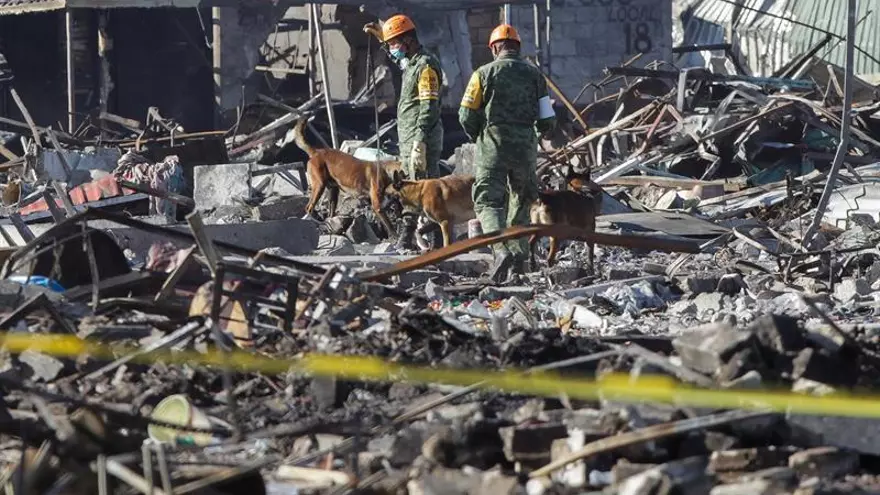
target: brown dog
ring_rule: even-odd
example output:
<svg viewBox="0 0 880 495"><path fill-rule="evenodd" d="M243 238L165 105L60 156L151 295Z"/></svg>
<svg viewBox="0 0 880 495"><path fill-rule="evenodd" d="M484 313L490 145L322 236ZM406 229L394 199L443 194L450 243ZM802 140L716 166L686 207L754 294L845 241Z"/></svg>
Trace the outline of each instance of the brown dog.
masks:
<svg viewBox="0 0 880 495"><path fill-rule="evenodd" d="M399 197L403 204L420 209L427 218L440 226L444 241L444 247L452 243L452 226L466 222L471 219L475 218L472 190L474 182L474 176L458 176L452 175L437 179L430 179L415 181L404 180L402 172L395 172L393 176L393 182L386 190L386 195Z"/></svg>
<svg viewBox="0 0 880 495"><path fill-rule="evenodd" d="M532 224L565 224L583 229L591 234L595 231L596 217L601 210L602 194L600 187L599 192L581 193L568 190L539 192L539 198L531 205L530 214ZM551 237L548 258L548 266L552 266L558 251L559 239ZM589 270L592 273L594 266L594 243L588 240ZM535 244L538 236L532 236L529 242L532 268L535 266Z"/></svg>
<svg viewBox="0 0 880 495"><path fill-rule="evenodd" d="M386 230L388 235L392 236L394 232L390 222L381 208L384 191L390 183L394 172L401 170L401 162L369 162L358 159L346 153L332 149L316 149L306 142L303 131L306 120L301 118L294 130L295 142L299 148L308 154L307 173L311 189L310 200L306 208L306 214L311 215L326 189L330 187L330 197L329 214L334 217L337 207L339 190L356 197L369 197L374 211Z"/></svg>

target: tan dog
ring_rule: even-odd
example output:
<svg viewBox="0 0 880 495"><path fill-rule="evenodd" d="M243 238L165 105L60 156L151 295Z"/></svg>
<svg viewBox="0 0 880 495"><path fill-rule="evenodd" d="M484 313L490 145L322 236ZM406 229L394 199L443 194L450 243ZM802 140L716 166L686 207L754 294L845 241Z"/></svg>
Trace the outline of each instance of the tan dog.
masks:
<svg viewBox="0 0 880 495"><path fill-rule="evenodd" d="M415 181L403 180L403 173L395 172L392 183L386 190L386 195L399 197L405 205L420 209L427 218L440 226L444 241L444 247L452 243L452 227L457 224L463 223L475 218L472 190L474 182L474 176L460 176L452 175L437 179L430 179Z"/></svg>
<svg viewBox="0 0 880 495"><path fill-rule="evenodd" d="M590 233L595 232L596 217L601 210L602 194L600 187L599 192L583 194L568 190L539 192L539 198L531 205L530 214L532 224L564 224L583 229ZM548 258L548 266L552 266L558 251L559 239L551 237ZM592 272L594 267L594 243L587 240L589 257L589 271ZM535 266L535 244L538 236L532 236L529 242L532 268Z"/></svg>
<svg viewBox="0 0 880 495"><path fill-rule="evenodd" d="M297 123L294 131L295 141L298 147L308 154L307 173L311 190L310 200L306 208L306 214L311 215L326 189L330 187L330 199L329 212L331 217L335 215L340 189L348 195L356 197L369 197L373 209L389 236L393 236L394 232L390 222L381 208L384 191L391 182L393 173L402 169L400 162L369 162L358 159L346 153L332 149L316 149L306 142L303 131L306 122L304 118Z"/></svg>

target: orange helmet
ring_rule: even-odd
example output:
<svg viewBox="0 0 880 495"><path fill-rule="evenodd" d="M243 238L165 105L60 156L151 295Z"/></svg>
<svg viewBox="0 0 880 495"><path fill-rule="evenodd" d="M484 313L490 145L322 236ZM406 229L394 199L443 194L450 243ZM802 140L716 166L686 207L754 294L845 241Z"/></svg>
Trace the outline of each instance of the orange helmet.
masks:
<svg viewBox="0 0 880 495"><path fill-rule="evenodd" d="M401 14L390 17L383 25L382 28L383 41L386 42L405 33L415 30L415 26L412 20L408 17Z"/></svg>
<svg viewBox="0 0 880 495"><path fill-rule="evenodd" d="M512 40L521 43L521 39L516 29L512 26L508 24L501 24L492 31L489 42L489 47L497 41L506 40Z"/></svg>

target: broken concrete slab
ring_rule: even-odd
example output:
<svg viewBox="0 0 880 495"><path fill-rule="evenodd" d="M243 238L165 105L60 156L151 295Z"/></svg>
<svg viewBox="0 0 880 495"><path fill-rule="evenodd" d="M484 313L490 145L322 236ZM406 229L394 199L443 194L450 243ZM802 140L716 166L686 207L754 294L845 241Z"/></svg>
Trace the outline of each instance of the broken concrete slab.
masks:
<svg viewBox="0 0 880 495"><path fill-rule="evenodd" d="M410 255L391 254L387 255L327 255L295 256L294 259L308 263L324 266L339 264L356 269L373 269L386 267L414 257ZM493 259L492 254L466 253L441 262L436 265L437 269L449 273L472 276L477 276L486 272Z"/></svg>
<svg viewBox="0 0 880 495"><path fill-rule="evenodd" d="M290 218L300 218L305 215L305 210L309 200L309 196L291 196L287 197L272 197L258 206L252 208L252 217L257 221L267 221L282 220Z"/></svg>
<svg viewBox="0 0 880 495"><path fill-rule="evenodd" d="M194 198L197 210L207 210L222 206L228 206L240 203L251 196L250 173L252 165L245 163L207 165L194 167Z"/></svg>
<svg viewBox="0 0 880 495"><path fill-rule="evenodd" d="M317 224L306 220L296 219L278 220L280 221L205 225L205 232L211 240L234 244L252 250L259 250L269 247L279 247L291 254L305 254L313 251L318 246L318 235ZM110 230L122 249L130 249L136 253L146 253L154 242L168 240L160 235L128 227L121 227L111 222L91 221L88 226ZM189 227L185 225L173 225L167 227L182 232L189 232ZM182 248L190 247L191 243L169 240L174 244Z"/></svg>
<svg viewBox="0 0 880 495"><path fill-rule="evenodd" d="M870 284L861 278L846 278L834 286L834 298L843 303L846 303L856 299L861 296L865 296L871 293L872 291Z"/></svg>
<svg viewBox="0 0 880 495"><path fill-rule="evenodd" d="M790 414L786 418L790 431L791 440L792 444L814 447L832 446L857 452L866 455L880 456L880 420L872 418L861 418L822 416Z"/></svg>
<svg viewBox="0 0 880 495"><path fill-rule="evenodd" d="M801 475L807 477L834 478L854 473L859 469L859 456L857 452L844 450L833 447L819 447L795 453L789 459L788 465Z"/></svg>
<svg viewBox="0 0 880 495"><path fill-rule="evenodd" d="M704 317L711 314L717 314L724 307L723 300L724 295L718 292L699 293L692 301L696 305L697 315Z"/></svg>
<svg viewBox="0 0 880 495"><path fill-rule="evenodd" d="M351 241L346 236L332 235L320 235L314 254L320 256L340 256L355 255L356 253Z"/></svg>
<svg viewBox="0 0 880 495"><path fill-rule="evenodd" d="M787 465L790 456L796 451L792 448L781 448L770 446L772 447L729 450L713 452L710 457L709 469L714 472L737 471L754 471L767 468Z"/></svg>
<svg viewBox="0 0 880 495"><path fill-rule="evenodd" d="M29 368L31 372L31 379L35 381L49 382L57 378L65 366L64 362L51 356L38 352L30 350L26 350L18 356L18 360Z"/></svg>
<svg viewBox="0 0 880 495"><path fill-rule="evenodd" d="M673 346L679 354L684 365L703 373L711 375L717 372L728 359L740 350L752 345L755 341L752 333L731 328L726 325L710 324L690 330L673 340Z"/></svg>
<svg viewBox="0 0 880 495"><path fill-rule="evenodd" d="M630 477L621 483L617 493L635 494L640 493L657 493L661 487L665 488L666 493L675 493L692 495L709 493L714 484L712 477L706 471L708 460L704 457L696 456L670 462L650 469Z"/></svg>

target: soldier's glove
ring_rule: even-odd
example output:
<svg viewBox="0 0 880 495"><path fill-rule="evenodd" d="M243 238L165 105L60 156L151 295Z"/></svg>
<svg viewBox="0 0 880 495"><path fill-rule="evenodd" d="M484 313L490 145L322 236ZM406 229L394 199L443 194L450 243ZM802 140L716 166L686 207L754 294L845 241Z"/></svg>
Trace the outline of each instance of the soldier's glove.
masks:
<svg viewBox="0 0 880 495"><path fill-rule="evenodd" d="M363 26L363 31L368 34L370 34L374 36L382 42L382 36L381 29L378 23L374 22L370 22Z"/></svg>
<svg viewBox="0 0 880 495"><path fill-rule="evenodd" d="M426 144L423 142L414 142L410 157L410 161L416 180L425 178L427 170Z"/></svg>

